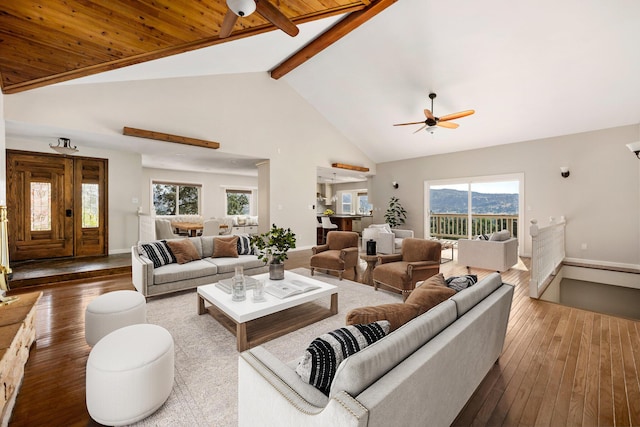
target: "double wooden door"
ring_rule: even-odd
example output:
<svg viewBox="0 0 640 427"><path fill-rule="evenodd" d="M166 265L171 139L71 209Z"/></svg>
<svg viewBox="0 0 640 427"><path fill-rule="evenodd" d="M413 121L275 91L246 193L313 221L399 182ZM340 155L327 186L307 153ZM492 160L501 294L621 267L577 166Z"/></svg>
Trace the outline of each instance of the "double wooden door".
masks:
<svg viewBox="0 0 640 427"><path fill-rule="evenodd" d="M62 257L75 257L107 254L108 247L107 232L107 159L76 157L7 150L7 204L10 256L12 260L40 259Z"/></svg>

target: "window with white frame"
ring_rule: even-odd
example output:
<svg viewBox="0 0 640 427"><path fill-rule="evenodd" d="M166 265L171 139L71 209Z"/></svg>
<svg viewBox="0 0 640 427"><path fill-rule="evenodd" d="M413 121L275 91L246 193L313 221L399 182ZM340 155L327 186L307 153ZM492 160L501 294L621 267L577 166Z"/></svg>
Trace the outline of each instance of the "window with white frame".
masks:
<svg viewBox="0 0 640 427"><path fill-rule="evenodd" d="M347 214L352 213L353 199L353 194L350 192L342 192L340 197L341 203L341 208L343 213Z"/></svg>
<svg viewBox="0 0 640 427"><path fill-rule="evenodd" d="M225 193L226 197L225 201L226 205L225 211L227 215L249 215L253 212L255 212L254 207L252 190L242 189L234 189L228 188Z"/></svg>
<svg viewBox="0 0 640 427"><path fill-rule="evenodd" d="M152 181L153 204L154 210L156 215L199 215L201 210L200 202L202 186L198 184L188 184L169 182Z"/></svg>

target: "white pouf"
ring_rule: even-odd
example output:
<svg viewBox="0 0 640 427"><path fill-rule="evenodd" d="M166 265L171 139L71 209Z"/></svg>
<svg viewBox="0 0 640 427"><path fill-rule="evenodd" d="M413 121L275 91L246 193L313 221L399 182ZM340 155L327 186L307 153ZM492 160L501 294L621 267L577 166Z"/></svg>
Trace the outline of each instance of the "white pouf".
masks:
<svg viewBox="0 0 640 427"><path fill-rule="evenodd" d="M90 346L94 346L100 339L115 330L125 326L142 323L146 323L146 299L142 294L136 291L128 290L121 290L107 293L99 296L89 303L85 311L85 337L86 341Z"/></svg>
<svg viewBox="0 0 640 427"><path fill-rule="evenodd" d="M86 368L86 402L89 415L98 423L116 426L129 424L140 420L152 414L166 401L172 390L174 379L174 344L171 334L165 329L157 325L149 324L137 324L121 328L105 336L91 349Z"/></svg>

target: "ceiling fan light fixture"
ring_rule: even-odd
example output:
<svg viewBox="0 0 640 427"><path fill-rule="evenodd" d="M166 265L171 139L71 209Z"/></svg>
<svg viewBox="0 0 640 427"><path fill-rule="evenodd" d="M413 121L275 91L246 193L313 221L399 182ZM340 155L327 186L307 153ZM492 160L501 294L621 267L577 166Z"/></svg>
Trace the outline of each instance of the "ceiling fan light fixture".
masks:
<svg viewBox="0 0 640 427"><path fill-rule="evenodd" d="M256 10L256 4L254 0L227 0L226 3L230 10L238 16L243 17L250 15Z"/></svg>
<svg viewBox="0 0 640 427"><path fill-rule="evenodd" d="M437 128L437 126L433 125L435 126L427 126L425 129L425 130L427 133L434 134Z"/></svg>

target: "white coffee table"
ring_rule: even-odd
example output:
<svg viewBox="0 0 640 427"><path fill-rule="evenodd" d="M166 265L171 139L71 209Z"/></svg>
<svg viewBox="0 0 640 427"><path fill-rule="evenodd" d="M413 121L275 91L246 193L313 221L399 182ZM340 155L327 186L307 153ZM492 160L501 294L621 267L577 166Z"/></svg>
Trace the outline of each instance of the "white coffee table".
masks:
<svg viewBox="0 0 640 427"><path fill-rule="evenodd" d="M241 302L232 301L231 295L220 289L214 284L205 285L197 287L198 309L198 314L209 313L231 332L236 334L238 351L242 351L336 314L338 310L338 288L333 285L286 270L284 280L270 281L268 273L252 276L253 278L264 280L266 288L271 282L286 282L294 279L317 284L319 288L302 294L280 299L265 292L265 302L252 302L252 291L247 291L247 298ZM329 309L313 302L324 297L330 297L330 304ZM205 308L205 301L212 305Z"/></svg>

